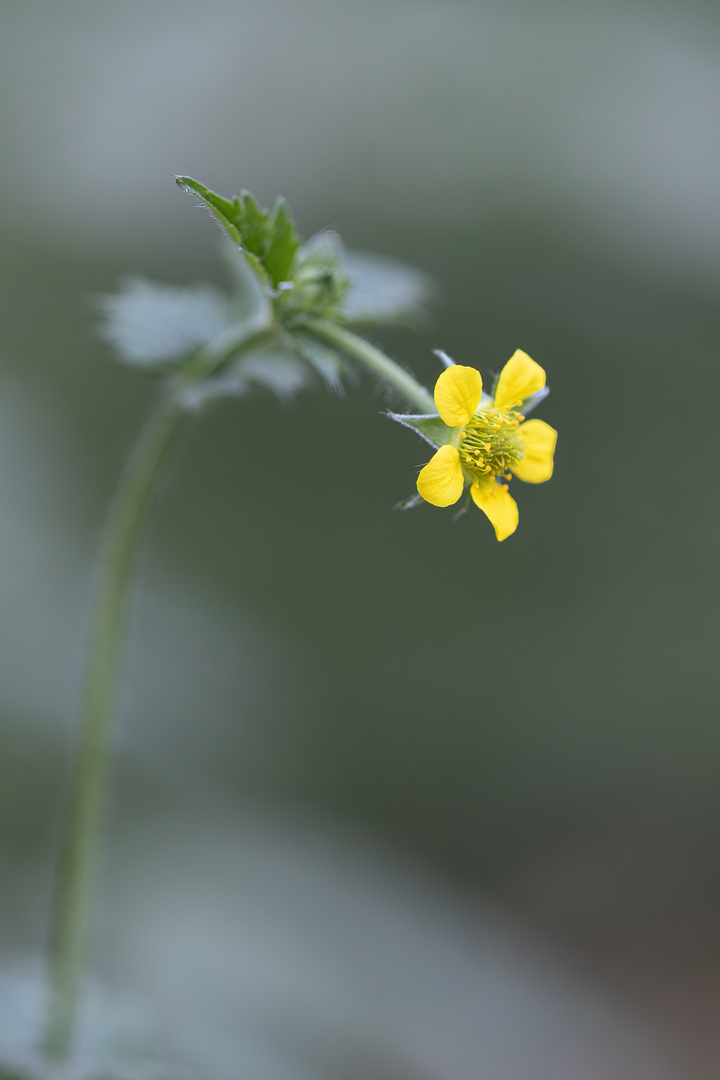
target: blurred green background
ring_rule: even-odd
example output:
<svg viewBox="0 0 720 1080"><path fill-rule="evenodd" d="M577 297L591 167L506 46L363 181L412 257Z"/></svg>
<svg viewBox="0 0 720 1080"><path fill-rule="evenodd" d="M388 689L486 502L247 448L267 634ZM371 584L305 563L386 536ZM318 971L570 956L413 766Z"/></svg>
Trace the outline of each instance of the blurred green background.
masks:
<svg viewBox="0 0 720 1080"><path fill-rule="evenodd" d="M52 853L76 707L92 564L103 513L128 447L154 400L154 385L116 364L94 332L95 300L130 272L179 283L225 280L216 227L172 185L171 173L190 173L226 195L248 187L266 204L284 193L305 236L329 225L351 246L413 262L438 283L433 319L423 331L375 333L377 342L432 386L437 346L488 374L521 347L546 368L552 392L539 414L560 431L554 480L519 490L520 530L500 546L481 514L390 510L412 491L424 444L382 417L384 402L368 380L343 399L307 394L285 408L269 396L221 405L196 420L163 493L141 568L120 708L117 769L108 834L111 849L97 963L108 979L143 982L118 959L136 940L122 918L148 889L137 844L157 835L149 865L199 820L232 845L235 823L264 816L364 838L424 867L445 889L471 895L573 958L588 980L682 1044L698 1077L720 1061L720 686L718 682L718 285L720 278L719 16L713 3L411 0L290 0L6 3L2 15L0 99L4 167L0 183L0 589L2 593L0 816L3 903L0 937L10 951L41 948ZM499 1065L490 1077L533 1076Z"/></svg>

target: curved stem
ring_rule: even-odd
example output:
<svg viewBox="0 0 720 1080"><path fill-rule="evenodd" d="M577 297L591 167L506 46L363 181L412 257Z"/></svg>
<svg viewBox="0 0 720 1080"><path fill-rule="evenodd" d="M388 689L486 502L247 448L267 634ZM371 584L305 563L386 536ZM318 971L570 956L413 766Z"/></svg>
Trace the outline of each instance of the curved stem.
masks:
<svg viewBox="0 0 720 1080"><path fill-rule="evenodd" d="M66 1058L71 1044L80 985L90 935L109 744L110 721L118 671L129 580L141 530L158 477L187 415L173 399L165 399L152 415L140 435L122 475L106 521L91 621L81 726L64 844L59 860L54 899L50 965L50 998L43 1045L48 1056L58 1059Z"/></svg>
<svg viewBox="0 0 720 1080"><path fill-rule="evenodd" d="M380 376L412 405L423 413L436 413L437 411L432 395L399 365L374 346L361 337L334 322L320 318L309 320L303 327L319 339L338 348Z"/></svg>
<svg viewBox="0 0 720 1080"><path fill-rule="evenodd" d="M131 454L110 507L106 524L91 622L81 724L64 844L60 855L52 912L53 921L50 957L50 997L43 1044L47 1056L60 1061L68 1056L72 1040L80 987L91 929L113 703L119 666L129 583L140 534L159 476L187 415L179 400L167 397L152 415ZM304 327L309 333L346 353L378 375L421 412L436 412L432 396L405 370L364 339L341 326L324 319L312 319ZM264 323L249 331L232 328L200 354L186 381L191 382L214 371L234 352L250 346L271 333Z"/></svg>

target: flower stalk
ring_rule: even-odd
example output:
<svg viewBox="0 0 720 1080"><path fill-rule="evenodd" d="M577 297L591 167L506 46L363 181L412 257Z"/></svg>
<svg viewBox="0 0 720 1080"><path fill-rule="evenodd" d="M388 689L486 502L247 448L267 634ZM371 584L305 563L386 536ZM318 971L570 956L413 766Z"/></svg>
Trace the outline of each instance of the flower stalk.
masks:
<svg viewBox="0 0 720 1080"><path fill-rule="evenodd" d="M53 921L50 954L50 994L43 1045L47 1056L61 1061L69 1055L92 923L110 742L111 718L118 674L129 586L140 534L160 476L188 414L170 397L162 401L145 426L128 461L108 513L99 562L99 572L91 620L80 730L64 841L58 864L52 915Z"/></svg>
<svg viewBox="0 0 720 1080"><path fill-rule="evenodd" d="M64 839L59 858L53 902L49 971L50 988L43 1047L48 1058L62 1061L70 1055L81 986L92 928L110 746L111 724L122 649L129 588L142 530L160 477L188 414L179 397L186 386L213 373L230 357L268 337L272 331L266 326L248 334L239 327L233 327L200 352L172 394L166 395L143 429L126 465L108 513L99 560L99 573L91 618L81 721ZM410 406L426 412L434 409L433 398L409 373L364 339L327 319L309 319L306 328L316 338L339 349L376 374L407 400Z"/></svg>
<svg viewBox="0 0 720 1080"><path fill-rule="evenodd" d="M410 405L423 413L433 413L437 412L432 395L423 387L403 368L366 340L340 325L327 319L316 318L307 321L305 328L320 340L341 350L380 377L391 387L407 400Z"/></svg>

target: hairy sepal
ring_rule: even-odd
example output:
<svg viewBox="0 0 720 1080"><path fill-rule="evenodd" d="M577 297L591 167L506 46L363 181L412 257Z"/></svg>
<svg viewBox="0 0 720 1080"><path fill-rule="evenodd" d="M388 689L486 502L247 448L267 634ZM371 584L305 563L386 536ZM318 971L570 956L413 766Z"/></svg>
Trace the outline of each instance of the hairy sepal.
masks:
<svg viewBox="0 0 720 1080"><path fill-rule="evenodd" d="M457 446L461 428L447 426L437 414L424 415L404 414L389 412L385 415L403 426L412 429L422 438L431 445L437 448L448 444Z"/></svg>

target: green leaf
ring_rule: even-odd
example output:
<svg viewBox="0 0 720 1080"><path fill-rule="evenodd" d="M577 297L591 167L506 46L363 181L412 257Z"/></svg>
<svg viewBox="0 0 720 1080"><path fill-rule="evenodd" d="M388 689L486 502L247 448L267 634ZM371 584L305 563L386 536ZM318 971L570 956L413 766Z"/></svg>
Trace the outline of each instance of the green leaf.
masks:
<svg viewBox="0 0 720 1080"><path fill-rule="evenodd" d="M300 242L288 205L283 199L278 199L272 214L261 208L252 194L246 191L231 201L221 196L189 177L176 177L176 182L183 190L200 198L224 227L234 242L243 249L251 266L265 284L269 283L275 286L289 277L294 257Z"/></svg>
<svg viewBox="0 0 720 1080"><path fill-rule="evenodd" d="M125 363L149 372L166 370L178 364L223 332L232 322L232 314L228 297L211 286L179 287L157 283L138 278L131 278L126 281L118 293L104 297L99 304L103 318L99 334L110 343Z"/></svg>
<svg viewBox="0 0 720 1080"><path fill-rule="evenodd" d="M181 189L200 198L223 226L235 243L241 244L241 232L239 226L242 219L239 202L237 199L232 202L222 197L190 177L176 176L175 181Z"/></svg>
<svg viewBox="0 0 720 1080"><path fill-rule="evenodd" d="M287 202L283 199L277 199L267 253L263 263L272 282L276 287L280 282L288 280L294 256L300 245L294 223Z"/></svg>
<svg viewBox="0 0 720 1080"><path fill-rule="evenodd" d="M445 444L457 445L459 435L461 428L447 426L438 415L433 414L429 415L399 414L388 412L388 417L404 426L412 429L426 441L437 448Z"/></svg>
<svg viewBox="0 0 720 1080"><path fill-rule="evenodd" d="M262 261L266 249L270 228L269 213L261 209L253 195L244 190L241 195L243 213L239 221L242 246Z"/></svg>

